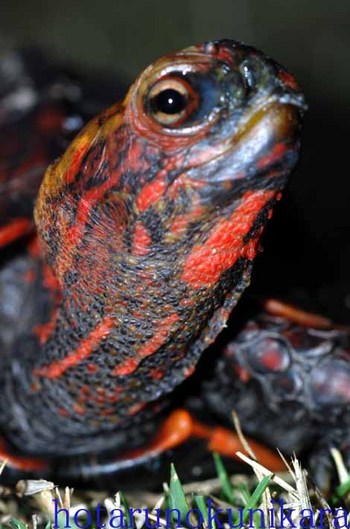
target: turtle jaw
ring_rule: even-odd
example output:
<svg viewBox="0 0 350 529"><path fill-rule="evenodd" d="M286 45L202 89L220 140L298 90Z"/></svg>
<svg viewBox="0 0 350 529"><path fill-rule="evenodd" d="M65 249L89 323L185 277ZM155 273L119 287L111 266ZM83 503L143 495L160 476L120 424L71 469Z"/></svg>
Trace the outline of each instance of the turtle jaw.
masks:
<svg viewBox="0 0 350 529"><path fill-rule="evenodd" d="M299 135L301 116L300 107L295 104L281 102L280 97L270 96L243 116L234 134L216 149L212 146L213 156L210 160L191 168L187 174L200 190L201 205L211 210L228 205L233 201L238 200L248 191L268 189L277 193L283 189L288 175L297 163L299 151Z"/></svg>
<svg viewBox="0 0 350 529"><path fill-rule="evenodd" d="M267 103L260 107L238 131L232 142L232 152L239 150L241 158L247 169L247 178L258 186L262 177L278 181L278 177L288 175L297 162L299 152L300 108L290 103L286 104L272 97Z"/></svg>

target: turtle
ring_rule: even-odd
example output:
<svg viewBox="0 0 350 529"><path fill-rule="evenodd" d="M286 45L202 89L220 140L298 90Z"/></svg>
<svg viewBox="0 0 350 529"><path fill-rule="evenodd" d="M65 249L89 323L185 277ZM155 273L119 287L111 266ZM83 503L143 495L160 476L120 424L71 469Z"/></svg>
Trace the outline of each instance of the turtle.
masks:
<svg viewBox="0 0 350 529"><path fill-rule="evenodd" d="M83 482L111 475L133 475L136 469L159 472L159 459L192 437L208 439L210 448L224 451L235 437L227 428L212 428L192 416L196 406L174 409L173 395L183 395L203 352L213 345L245 288L249 285L253 261L260 250L260 237L289 175L298 160L301 120L306 107L300 88L291 73L256 48L226 39L192 46L158 59L139 75L123 99L91 119L74 138L63 154L49 165L37 192L46 165L65 148L67 116L62 110L42 114L37 107L31 115L44 133L33 137L37 151L26 137L30 156L14 162L10 140L0 180L1 223L0 246L3 251L0 274L0 332L1 348L0 453L8 462L4 478L36 476ZM6 131L13 125L10 103L2 125ZM55 151L44 148L49 131L53 131ZM210 385L203 385L203 402L212 403ZM261 449L277 466L277 458L267 449Z"/></svg>

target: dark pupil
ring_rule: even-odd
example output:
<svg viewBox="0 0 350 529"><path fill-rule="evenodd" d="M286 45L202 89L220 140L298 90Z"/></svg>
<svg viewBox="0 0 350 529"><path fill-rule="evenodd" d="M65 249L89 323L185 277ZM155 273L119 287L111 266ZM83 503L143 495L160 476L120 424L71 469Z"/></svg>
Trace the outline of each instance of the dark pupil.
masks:
<svg viewBox="0 0 350 529"><path fill-rule="evenodd" d="M150 102L152 110L155 113L161 112L167 114L173 115L179 113L185 109L187 104L187 100L185 96L179 92L173 89L165 89L152 98Z"/></svg>

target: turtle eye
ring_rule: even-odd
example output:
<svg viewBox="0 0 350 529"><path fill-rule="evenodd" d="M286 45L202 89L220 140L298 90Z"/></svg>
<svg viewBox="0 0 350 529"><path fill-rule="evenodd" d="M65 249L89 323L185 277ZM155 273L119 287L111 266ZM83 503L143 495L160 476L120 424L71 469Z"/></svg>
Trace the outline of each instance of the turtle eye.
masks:
<svg viewBox="0 0 350 529"><path fill-rule="evenodd" d="M185 122L198 107L198 96L190 85L183 79L177 79L169 77L159 81L153 85L148 95L147 102L148 112L155 121L159 124L166 127L176 127Z"/></svg>

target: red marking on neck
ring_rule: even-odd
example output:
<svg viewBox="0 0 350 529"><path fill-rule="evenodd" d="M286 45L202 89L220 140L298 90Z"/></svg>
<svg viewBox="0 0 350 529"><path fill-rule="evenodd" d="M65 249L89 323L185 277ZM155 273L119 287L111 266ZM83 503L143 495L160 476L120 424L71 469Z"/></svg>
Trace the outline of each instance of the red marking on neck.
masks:
<svg viewBox="0 0 350 529"><path fill-rule="evenodd" d="M205 242L201 245L195 245L191 253L186 259L181 279L189 284L194 288L199 288L210 285L218 281L222 273L232 267L241 256L249 259L253 259L256 253L259 236L245 243L244 238L249 232L258 214L262 209L275 195L275 191L264 191L260 190L255 192L249 191L245 193L240 204L228 219L224 218L216 225Z"/></svg>
<svg viewBox="0 0 350 529"><path fill-rule="evenodd" d="M169 336L171 327L178 319L178 314L173 313L158 323L155 329L154 336L139 350L137 352L133 358L128 359L114 369L112 374L118 376L125 376L134 372L142 359L155 353L161 346L165 344Z"/></svg>
<svg viewBox="0 0 350 529"><path fill-rule="evenodd" d="M150 246L152 242L152 240L148 231L145 226L141 222L137 222L135 226L133 240L133 254L137 256L143 256L147 254Z"/></svg>
<svg viewBox="0 0 350 529"><path fill-rule="evenodd" d="M59 286L59 282L55 275L54 274L53 270L45 263L44 262L42 267L43 279L43 284L52 294L56 294L60 287Z"/></svg>
<svg viewBox="0 0 350 529"><path fill-rule="evenodd" d="M70 247L76 246L76 244L80 241L82 234L85 229L90 212L93 204L98 203L101 199L106 190L108 189L110 184L108 182L108 186L104 185L99 186L97 189L95 188L84 193L79 202L75 221L75 225L73 226L67 231L66 236L67 241Z"/></svg>
<svg viewBox="0 0 350 529"><path fill-rule="evenodd" d="M72 407L74 413L78 415L84 415L86 412L86 408L78 403L74 403Z"/></svg>
<svg viewBox="0 0 350 529"><path fill-rule="evenodd" d="M54 330L56 325L56 314L54 314L51 320L48 322L44 324L38 325L33 328L33 332L37 337L39 341L40 345L42 345L46 343L49 337L50 337Z"/></svg>
<svg viewBox="0 0 350 529"><path fill-rule="evenodd" d="M195 371L195 366L187 366L183 371L183 375L187 378L191 376Z"/></svg>
<svg viewBox="0 0 350 529"><path fill-rule="evenodd" d="M89 374L94 374L99 370L99 366L98 365L89 363L87 366L87 371L88 369Z"/></svg>
<svg viewBox="0 0 350 529"><path fill-rule="evenodd" d="M146 404L147 403L138 403L140 404L136 404L130 407L127 413L130 416L138 414L141 410L145 408Z"/></svg>
<svg viewBox="0 0 350 529"><path fill-rule="evenodd" d="M74 351L66 355L66 357L61 360L33 371L36 376L43 376L52 379L58 378L70 368L75 366L88 357L100 343L102 339L108 336L110 331L114 324L114 319L111 317L107 317L92 331L88 337L82 340L80 346Z"/></svg>
<svg viewBox="0 0 350 529"><path fill-rule="evenodd" d="M165 343L169 336L171 327L178 319L178 315L174 313L163 319L157 326L154 335L145 345L142 350L138 351L137 356L140 358L144 358L149 356L153 354Z"/></svg>
<svg viewBox="0 0 350 529"><path fill-rule="evenodd" d="M82 238L93 206L102 202L105 194L112 186L116 184L120 176L120 170L116 170L113 174L110 174L106 181L95 188L85 191L80 198L77 208L75 224L66 231L65 236L64 252L65 256L59 264L58 266L60 276L62 277L69 266L75 250Z"/></svg>
<svg viewBox="0 0 350 529"><path fill-rule="evenodd" d="M159 199L164 193L166 189L166 184L164 180L159 179L146 185L140 192L136 198L136 205L139 211L142 212L148 209L152 204L156 203Z"/></svg>
<svg viewBox="0 0 350 529"><path fill-rule="evenodd" d="M151 377L155 380L162 380L164 377L164 370L160 369L161 368L156 368L151 371Z"/></svg>
<svg viewBox="0 0 350 529"><path fill-rule="evenodd" d="M204 210L200 205L194 207L190 213L185 214L177 216L170 227L169 231L173 234L180 234L188 228L189 224L199 218L203 214Z"/></svg>
<svg viewBox="0 0 350 529"><path fill-rule="evenodd" d="M126 361L122 364L113 369L112 375L119 376L125 376L135 371L138 365L138 364L135 360L131 358Z"/></svg>

